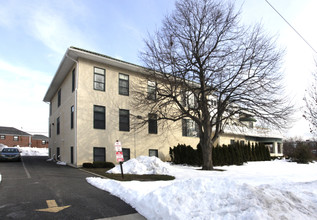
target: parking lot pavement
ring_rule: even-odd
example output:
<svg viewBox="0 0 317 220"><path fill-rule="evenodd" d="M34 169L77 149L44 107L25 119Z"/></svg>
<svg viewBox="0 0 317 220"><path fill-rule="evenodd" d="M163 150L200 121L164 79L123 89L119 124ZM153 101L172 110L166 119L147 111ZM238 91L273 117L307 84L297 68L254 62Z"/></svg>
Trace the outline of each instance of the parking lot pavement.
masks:
<svg viewBox="0 0 317 220"><path fill-rule="evenodd" d="M144 218L138 214L133 208L118 198L113 196L106 192L98 189L87 183L85 178L92 175L67 166L59 166L52 162L46 162L46 157L23 157L21 162L0 162L0 172L2 176L2 181L0 184L0 219L101 219L106 218L115 219L115 217L123 218L130 215L135 219Z"/></svg>

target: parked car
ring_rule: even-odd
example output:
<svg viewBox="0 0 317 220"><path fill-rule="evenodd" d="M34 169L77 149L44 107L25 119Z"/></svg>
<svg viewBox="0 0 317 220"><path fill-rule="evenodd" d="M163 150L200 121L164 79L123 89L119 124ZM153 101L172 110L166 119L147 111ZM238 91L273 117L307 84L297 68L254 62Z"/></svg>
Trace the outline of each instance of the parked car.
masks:
<svg viewBox="0 0 317 220"><path fill-rule="evenodd" d="M3 148L1 152L0 153L0 160L3 161L21 161L21 155L19 149L15 148L7 147L9 148Z"/></svg>

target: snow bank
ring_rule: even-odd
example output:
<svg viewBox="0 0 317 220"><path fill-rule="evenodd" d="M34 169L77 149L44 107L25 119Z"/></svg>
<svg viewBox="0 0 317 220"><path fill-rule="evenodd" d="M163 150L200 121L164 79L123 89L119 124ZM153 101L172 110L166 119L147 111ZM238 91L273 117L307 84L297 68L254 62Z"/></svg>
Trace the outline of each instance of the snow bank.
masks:
<svg viewBox="0 0 317 220"><path fill-rule="evenodd" d="M26 147L18 147L20 151L22 156L48 156L48 148L42 148Z"/></svg>
<svg viewBox="0 0 317 220"><path fill-rule="evenodd" d="M63 165L63 166L67 165L67 163L62 161L57 161L56 164L59 165Z"/></svg>
<svg viewBox="0 0 317 220"><path fill-rule="evenodd" d="M272 161L270 162L252 162L242 166L220 167L227 171L221 172L202 171L192 167L172 166L166 163L170 175L174 175L176 179L172 181L142 182L137 181L123 182L113 180L97 178L86 178L89 183L99 188L107 191L119 197L128 203L147 219L297 219L317 219L317 163L302 165L304 164L289 163L285 161ZM135 168L134 172L139 173L144 172L144 166L139 169ZM146 157L142 160L147 160Z"/></svg>
<svg viewBox="0 0 317 220"><path fill-rule="evenodd" d="M155 157L140 156L135 159L134 158L129 160L128 161L123 163L123 172L126 174L169 174L170 165L167 163L162 162L159 158ZM121 173L120 165L115 165L117 166L110 170L109 169L108 173Z"/></svg>
<svg viewBox="0 0 317 220"><path fill-rule="evenodd" d="M3 145L5 144L0 144L0 152L3 148L7 148L9 146Z"/></svg>

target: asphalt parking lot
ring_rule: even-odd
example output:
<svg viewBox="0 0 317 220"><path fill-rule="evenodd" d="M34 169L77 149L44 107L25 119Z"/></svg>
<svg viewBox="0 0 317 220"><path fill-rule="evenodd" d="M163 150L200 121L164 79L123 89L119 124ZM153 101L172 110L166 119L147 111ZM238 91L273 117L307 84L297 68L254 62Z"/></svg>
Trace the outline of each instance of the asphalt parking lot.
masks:
<svg viewBox="0 0 317 220"><path fill-rule="evenodd" d="M111 195L107 192L97 189L86 182L85 178L93 176L92 175L75 168L57 165L55 163L46 161L47 157L23 157L21 162L0 162L0 172L2 176L2 181L0 184L0 219L100 219L104 218L117 219L122 219L126 216L137 218L139 216L133 208L118 198Z"/></svg>

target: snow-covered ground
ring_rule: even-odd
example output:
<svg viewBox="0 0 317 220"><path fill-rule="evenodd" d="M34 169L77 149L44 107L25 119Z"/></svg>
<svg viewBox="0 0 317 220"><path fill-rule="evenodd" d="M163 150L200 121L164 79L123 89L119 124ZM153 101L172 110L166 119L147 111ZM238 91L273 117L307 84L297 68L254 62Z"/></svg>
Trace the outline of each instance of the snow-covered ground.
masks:
<svg viewBox="0 0 317 220"><path fill-rule="evenodd" d="M125 162L123 166L124 172L143 174L144 173L163 173L176 176L174 181L141 182L137 181L123 182L93 177L87 178L88 183L119 197L131 205L141 214L148 219L253 219L317 219L317 163L305 164L298 164L280 160L265 162L250 162L242 166L235 166L217 167L226 171L203 171L193 167L171 165L160 161L156 158L142 157ZM120 172L119 165L111 171Z"/></svg>

